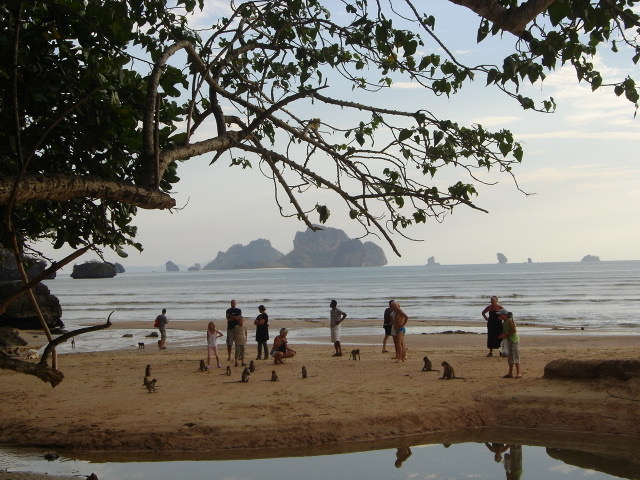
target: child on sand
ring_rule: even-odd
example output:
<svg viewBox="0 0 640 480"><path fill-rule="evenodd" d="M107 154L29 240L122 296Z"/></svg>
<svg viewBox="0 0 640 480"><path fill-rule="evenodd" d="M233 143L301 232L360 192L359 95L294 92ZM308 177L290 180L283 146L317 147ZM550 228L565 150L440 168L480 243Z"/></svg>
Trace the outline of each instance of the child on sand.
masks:
<svg viewBox="0 0 640 480"><path fill-rule="evenodd" d="M222 337L223 333L217 330L214 322L212 321L208 323L207 336L208 351L207 356L207 369L210 369L211 355L213 351L217 363L217 367L221 368L218 355L217 346L217 338Z"/></svg>

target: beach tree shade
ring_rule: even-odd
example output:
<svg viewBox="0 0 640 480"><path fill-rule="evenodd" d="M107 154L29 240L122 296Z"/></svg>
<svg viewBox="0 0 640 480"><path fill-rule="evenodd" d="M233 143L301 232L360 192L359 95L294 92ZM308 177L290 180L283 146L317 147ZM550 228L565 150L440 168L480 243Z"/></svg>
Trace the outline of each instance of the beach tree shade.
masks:
<svg viewBox="0 0 640 480"><path fill-rule="evenodd" d="M460 9L477 13L477 42L500 41L507 53L491 61L465 65L448 45L432 2L347 0L280 0L230 1L221 14L195 29L194 22L205 1L178 0L170 5L163 0L64 0L32 1L8 0L0 4L0 220L0 245L12 248L18 260L24 249L42 241L83 251L110 248L124 255L124 247L140 248L134 219L138 208L173 210L172 188L178 183L180 163L205 154L212 164L223 162L233 168L259 168L274 190L274 209L315 229L331 215L328 204L318 200L317 190L329 191L344 204L344 213L368 231L384 238L398 254L393 238L414 224L441 220L456 207L484 210L477 198L478 185L495 183L487 174L516 179L516 166L525 158L522 146L509 130L461 124L435 102L401 110L393 102L394 86L410 84L443 99L478 85L501 93L518 108L552 114L555 100L525 86L543 84L546 74L564 66L575 69L576 81L590 85L592 90L607 89L637 107L638 89L633 78L606 78L593 59L603 51L613 52L632 65L639 59L639 19L636 0L448 0Z"/></svg>

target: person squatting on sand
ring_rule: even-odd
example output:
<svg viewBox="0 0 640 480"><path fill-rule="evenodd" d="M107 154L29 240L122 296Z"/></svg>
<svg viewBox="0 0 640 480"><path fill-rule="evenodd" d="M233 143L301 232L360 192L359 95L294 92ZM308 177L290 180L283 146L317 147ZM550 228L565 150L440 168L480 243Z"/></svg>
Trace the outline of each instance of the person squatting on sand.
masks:
<svg viewBox="0 0 640 480"><path fill-rule="evenodd" d="M227 336L226 340L227 350L228 356L227 361L231 361L231 353L235 338L234 333L234 329L238 322L242 318L242 314L240 309L236 307L237 303L235 299L230 300L230 308L226 310L227 328Z"/></svg>
<svg viewBox="0 0 640 480"><path fill-rule="evenodd" d="M210 321L208 325L207 332L207 342L208 346L207 353L207 364L206 366L209 370L211 363L211 354L213 353L215 357L217 365L217 368L221 368L218 354L217 343L217 338L222 337L223 333L217 330L214 322Z"/></svg>
<svg viewBox="0 0 640 480"><path fill-rule="evenodd" d="M284 328L281 328L278 336L275 337L272 350L271 351L271 355L274 359L274 364L282 364L285 358L291 358L295 356L297 352L292 349L288 347L288 341L287 339L288 329Z"/></svg>
<svg viewBox="0 0 640 480"><path fill-rule="evenodd" d="M256 360L260 360L263 352L263 357L266 361L268 357L268 350L267 343L269 339L268 320L268 314L266 313L266 309L264 305L260 305L258 309L260 313L256 318L254 322L256 326L255 339L257 343L257 355Z"/></svg>
<svg viewBox="0 0 640 480"><path fill-rule="evenodd" d="M396 358L398 363L403 363L406 359L406 351L407 351L405 342L406 326L408 321L408 317L405 312L401 309L400 304L395 300L391 303L393 324L393 328L396 334Z"/></svg>
<svg viewBox="0 0 640 480"><path fill-rule="evenodd" d="M490 299L490 304L482 311L482 315L487 323L487 347L489 350L488 357L493 356L493 349L500 349L501 343L500 335L502 334L502 325L496 313L504 308L498 303L498 297L493 295Z"/></svg>
<svg viewBox="0 0 640 480"><path fill-rule="evenodd" d="M395 300L390 300L387 308L385 309L383 319L383 327L385 334L383 341L382 349L382 353L388 353L386 347L388 340L391 336L392 328L392 322L391 311L392 313L391 303ZM394 339L394 345L395 343L395 336Z"/></svg>
<svg viewBox="0 0 640 480"><path fill-rule="evenodd" d="M331 341L334 343L335 353L332 355L337 357L342 356L341 344L340 341L341 325L342 321L346 318L347 314L339 309L337 307L337 300L331 300L330 305L330 325Z"/></svg>
<svg viewBox="0 0 640 480"><path fill-rule="evenodd" d="M502 321L502 327L503 333L499 336L506 341L507 359L509 367L508 373L503 378L521 378L520 369L519 346L519 338L512 313L507 311L506 309L500 309L497 313L498 318ZM514 377L513 372L513 368L515 365L516 375Z"/></svg>

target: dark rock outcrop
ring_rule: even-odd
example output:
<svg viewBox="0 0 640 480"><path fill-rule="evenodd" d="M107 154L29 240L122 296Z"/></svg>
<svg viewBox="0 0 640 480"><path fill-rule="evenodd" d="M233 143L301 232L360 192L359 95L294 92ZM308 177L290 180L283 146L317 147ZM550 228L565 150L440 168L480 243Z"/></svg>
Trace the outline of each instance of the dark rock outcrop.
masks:
<svg viewBox="0 0 640 480"><path fill-rule="evenodd" d="M0 348L2 348L27 345L27 343L13 328L7 327L0 327Z"/></svg>
<svg viewBox="0 0 640 480"><path fill-rule="evenodd" d="M118 273L125 273L125 269L124 266L117 262L113 264L115 268L117 274Z"/></svg>
<svg viewBox="0 0 640 480"><path fill-rule="evenodd" d="M0 315L0 326L8 326L21 329L40 329L41 327L37 316L26 293L24 293L10 304L6 311ZM61 320L62 310L58 298L51 294L47 286L41 283L34 288L34 292L43 316L47 324L51 329L65 326ZM0 301L12 295L20 289L22 285L21 282L6 282L0 284Z"/></svg>
<svg viewBox="0 0 640 480"><path fill-rule="evenodd" d="M508 263L508 259L507 258L504 254L500 253L498 253L496 254L498 261L499 264L504 264Z"/></svg>
<svg viewBox="0 0 640 480"><path fill-rule="evenodd" d="M204 266L203 270L269 268L281 266L280 261L284 255L276 249L272 247L269 240L261 239L257 239L244 246L240 244L236 244L231 247L225 252L219 252L214 260Z"/></svg>
<svg viewBox="0 0 640 480"><path fill-rule="evenodd" d="M188 268L188 271L200 271L202 268L200 264L198 263L197 263L192 266Z"/></svg>
<svg viewBox="0 0 640 480"><path fill-rule="evenodd" d="M583 262L596 262L600 261L600 260L599 256L591 255L586 255L580 260Z"/></svg>
<svg viewBox="0 0 640 480"><path fill-rule="evenodd" d="M13 253L9 250L0 247L0 282L21 280L21 278ZM29 256L23 256L23 263L26 271L29 278L32 278L42 273L47 267L46 261ZM55 278L55 272L52 275L46 278Z"/></svg>
<svg viewBox="0 0 640 480"><path fill-rule="evenodd" d="M117 274L115 265L108 262L91 261L78 265L74 265L73 270L70 276L75 279L104 278L113 278Z"/></svg>
<svg viewBox="0 0 640 480"><path fill-rule="evenodd" d="M165 265L166 271L169 272L178 272L180 271L179 267L175 263L171 261L167 261Z"/></svg>

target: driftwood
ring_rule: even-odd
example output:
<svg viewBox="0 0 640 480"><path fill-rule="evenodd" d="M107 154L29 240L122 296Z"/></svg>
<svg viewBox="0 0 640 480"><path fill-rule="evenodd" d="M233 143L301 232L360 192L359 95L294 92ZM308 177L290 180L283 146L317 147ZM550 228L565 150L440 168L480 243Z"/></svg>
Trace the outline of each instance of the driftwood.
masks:
<svg viewBox="0 0 640 480"><path fill-rule="evenodd" d="M44 351L40 362L35 363L11 357L0 351L0 368L5 369L12 370L17 372L35 376L45 382L51 384L53 388L58 385L63 379L64 375L60 370L48 366L47 359L55 347L59 344L78 335L107 328L111 326L110 318L114 311L112 311L109 315L105 324L78 329L59 336L48 343Z"/></svg>
<svg viewBox="0 0 640 480"><path fill-rule="evenodd" d="M560 359L549 362L544 369L544 378L553 379L576 379L583 380L609 378L625 381L635 377L640 377L640 360L579 360Z"/></svg>

